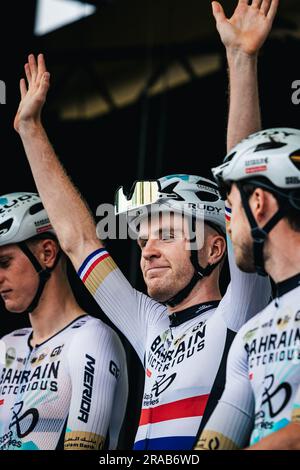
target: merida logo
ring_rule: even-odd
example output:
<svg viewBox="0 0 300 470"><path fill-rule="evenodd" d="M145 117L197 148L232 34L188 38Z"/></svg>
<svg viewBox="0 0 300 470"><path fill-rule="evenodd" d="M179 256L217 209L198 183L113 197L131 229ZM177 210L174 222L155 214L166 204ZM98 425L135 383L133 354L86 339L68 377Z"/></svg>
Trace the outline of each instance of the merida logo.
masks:
<svg viewBox="0 0 300 470"><path fill-rule="evenodd" d="M88 422L91 405L92 396L93 390L94 377L95 369L95 359L90 356L86 353L86 358L87 360L84 371L84 377L82 398L80 408L78 419L86 424Z"/></svg>

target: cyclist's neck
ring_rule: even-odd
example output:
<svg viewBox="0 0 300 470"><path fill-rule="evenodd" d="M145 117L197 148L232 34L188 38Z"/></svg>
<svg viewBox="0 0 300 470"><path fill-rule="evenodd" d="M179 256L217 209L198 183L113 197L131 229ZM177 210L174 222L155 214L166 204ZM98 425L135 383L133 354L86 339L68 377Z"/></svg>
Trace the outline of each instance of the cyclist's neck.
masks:
<svg viewBox="0 0 300 470"><path fill-rule="evenodd" d="M203 303L217 300L221 300L222 297L219 288L218 282L214 278L209 277L199 280L190 293L182 302L174 307L168 307L168 313L170 314L181 311L199 304Z"/></svg>
<svg viewBox="0 0 300 470"><path fill-rule="evenodd" d="M45 287L43 294L37 307L29 316L30 321L33 331L31 346L42 343L65 327L77 318L85 314L85 313L79 306L76 301L66 276L58 278L54 276L50 278Z"/></svg>

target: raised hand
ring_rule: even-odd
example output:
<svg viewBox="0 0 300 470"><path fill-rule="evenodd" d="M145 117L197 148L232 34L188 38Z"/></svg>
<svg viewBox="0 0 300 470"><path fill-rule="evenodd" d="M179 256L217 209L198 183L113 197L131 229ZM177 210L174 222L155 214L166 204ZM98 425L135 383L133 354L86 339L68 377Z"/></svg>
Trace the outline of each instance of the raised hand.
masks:
<svg viewBox="0 0 300 470"><path fill-rule="evenodd" d="M213 14L216 21L216 25L222 41L227 50L243 52L248 55L256 55L265 41L271 29L279 4L279 0L253 0L249 6L247 0L239 0L236 8L232 17L228 19L225 15L223 8L219 2L212 1Z"/></svg>
<svg viewBox="0 0 300 470"><path fill-rule="evenodd" d="M45 102L50 83L50 75L47 71L44 58L42 54L38 54L37 61L32 53L28 57L28 63L26 63L24 67L27 81L27 85L24 77L20 81L20 87L21 99L14 121L14 127L17 132L19 132L23 124L31 123L36 124L40 122L42 108Z"/></svg>

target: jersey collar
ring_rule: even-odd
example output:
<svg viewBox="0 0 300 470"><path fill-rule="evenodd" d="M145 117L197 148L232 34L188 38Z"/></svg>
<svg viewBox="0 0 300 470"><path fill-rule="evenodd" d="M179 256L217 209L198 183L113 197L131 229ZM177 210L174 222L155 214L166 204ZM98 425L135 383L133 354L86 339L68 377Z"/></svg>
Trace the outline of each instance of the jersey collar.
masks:
<svg viewBox="0 0 300 470"><path fill-rule="evenodd" d="M170 322L170 326L175 327L180 325L210 310L215 308L219 305L220 301L216 300L217 301L212 301L198 304L181 311L173 313L169 316Z"/></svg>
<svg viewBox="0 0 300 470"><path fill-rule="evenodd" d="M44 341L42 343L38 344L33 348L30 343L33 336L33 330L29 335L27 341L28 346L30 350L36 349L43 345L68 328L74 323L79 320L87 316L87 314L84 314L79 316L73 320L59 331L55 333L55 334L48 338Z"/></svg>
<svg viewBox="0 0 300 470"><path fill-rule="evenodd" d="M294 276L281 282L276 285L276 289L277 297L280 297L294 289L300 286L300 273L299 273Z"/></svg>

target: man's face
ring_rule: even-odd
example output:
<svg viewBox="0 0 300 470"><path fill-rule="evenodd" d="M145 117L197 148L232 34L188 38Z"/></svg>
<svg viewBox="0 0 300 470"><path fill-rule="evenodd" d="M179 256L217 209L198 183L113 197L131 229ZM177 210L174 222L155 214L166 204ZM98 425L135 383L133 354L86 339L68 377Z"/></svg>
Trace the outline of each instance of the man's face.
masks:
<svg viewBox="0 0 300 470"><path fill-rule="evenodd" d="M152 216L150 220L146 218L141 222L139 234L138 243L141 249L141 258L140 263L144 279L147 286L148 295L158 301L163 302L174 296L187 285L193 276L194 270L190 260L190 255L188 239L187 226L183 222L182 216L177 214L172 214L172 217L166 217Z"/></svg>
<svg viewBox="0 0 300 470"><path fill-rule="evenodd" d="M39 280L36 271L27 257L17 245L12 244L6 246L0 247L0 294L8 311L19 313L24 311L28 306L32 300L37 290Z"/></svg>
<svg viewBox="0 0 300 470"><path fill-rule="evenodd" d="M235 258L237 265L242 271L251 273L255 271L253 255L253 243L250 230L250 226L244 210L242 204L240 193L236 185L233 184L230 192L227 197L227 203L231 209L231 219L227 228L232 242Z"/></svg>

